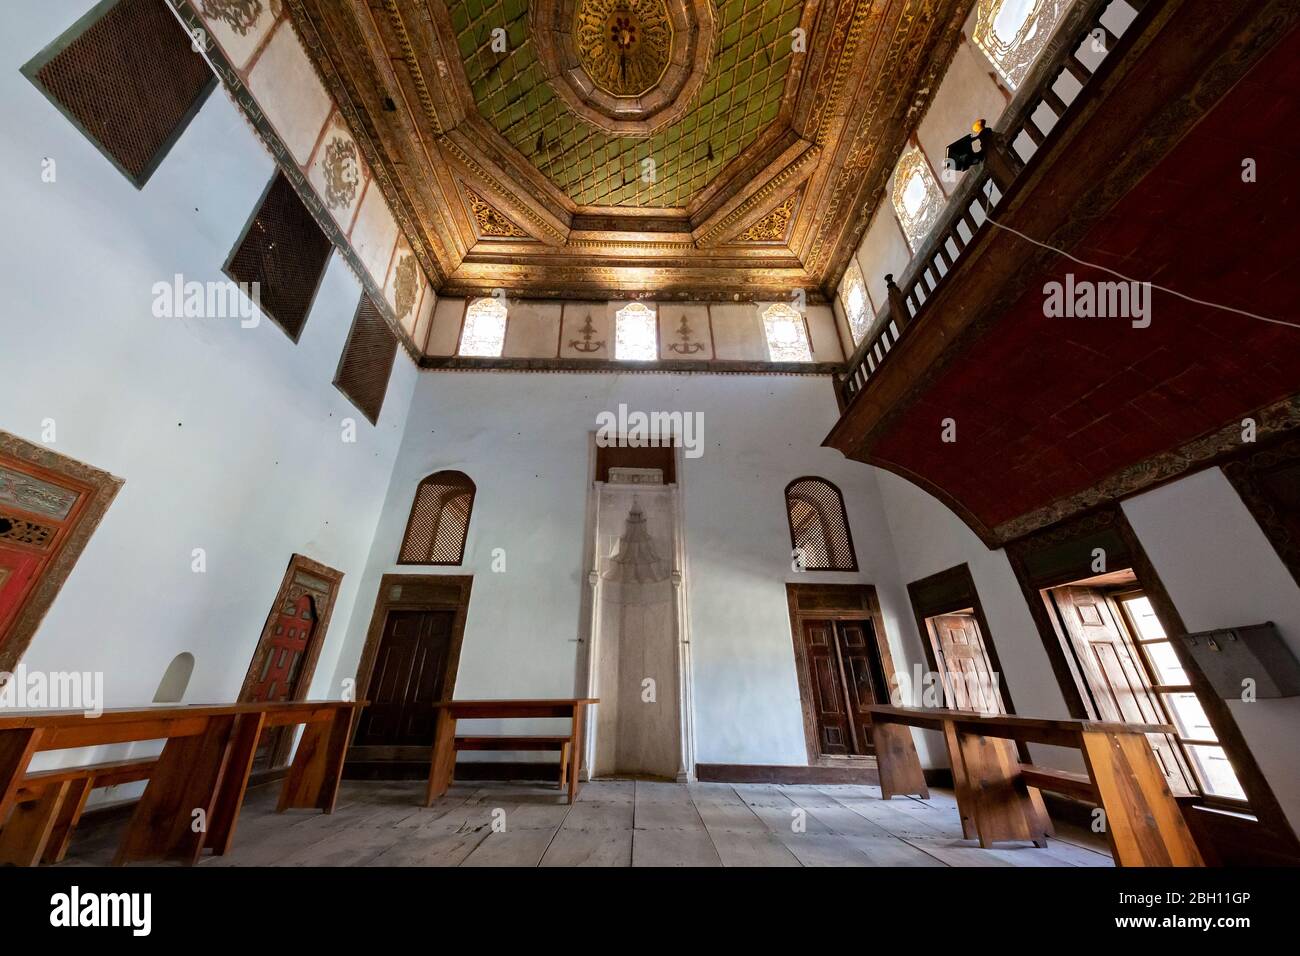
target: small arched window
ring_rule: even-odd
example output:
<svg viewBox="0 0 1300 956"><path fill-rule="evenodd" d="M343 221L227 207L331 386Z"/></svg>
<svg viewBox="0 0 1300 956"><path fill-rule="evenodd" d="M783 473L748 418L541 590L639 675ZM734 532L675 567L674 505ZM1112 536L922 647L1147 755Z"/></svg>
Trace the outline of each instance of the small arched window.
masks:
<svg viewBox="0 0 1300 956"><path fill-rule="evenodd" d="M467 308L458 353L462 356L497 357L502 356L507 320L507 306L493 296L475 299Z"/></svg>
<svg viewBox="0 0 1300 956"><path fill-rule="evenodd" d="M1010 87L1018 88L1050 38L1071 0L980 0L972 38Z"/></svg>
<svg viewBox="0 0 1300 956"><path fill-rule="evenodd" d="M803 571L857 571L858 567L842 495L836 486L821 478L806 476L791 482L785 492L792 547L795 551L795 561L801 560Z"/></svg>
<svg viewBox="0 0 1300 956"><path fill-rule="evenodd" d="M840 286L841 300L855 345L861 342L867 331L871 321L870 307L862 273L855 259L846 270Z"/></svg>
<svg viewBox="0 0 1300 956"><path fill-rule="evenodd" d="M811 362L813 358L808 338L803 315L793 307L784 303L775 303L763 312L762 316L770 360L774 362Z"/></svg>
<svg viewBox="0 0 1300 956"><path fill-rule="evenodd" d="M919 246L936 222L945 203L945 198L924 154L918 147L912 146L904 151L895 170L892 197L893 205L910 247L914 250Z"/></svg>
<svg viewBox="0 0 1300 956"><path fill-rule="evenodd" d="M417 489L399 555L398 564L439 565L460 565L463 561L467 532L476 489L471 479L459 471L439 471L424 478Z"/></svg>

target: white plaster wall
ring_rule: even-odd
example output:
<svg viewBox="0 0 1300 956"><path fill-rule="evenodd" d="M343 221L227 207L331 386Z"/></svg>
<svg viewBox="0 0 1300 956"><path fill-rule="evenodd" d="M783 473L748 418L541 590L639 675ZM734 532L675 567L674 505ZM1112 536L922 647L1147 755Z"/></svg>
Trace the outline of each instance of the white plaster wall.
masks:
<svg viewBox="0 0 1300 956"><path fill-rule="evenodd" d="M417 386L407 429L336 678L354 676L381 574L415 571L394 564L415 488L421 478L438 469L463 469L477 484L477 493L463 568L429 568L427 572L475 575L455 695L462 698L572 696L579 676L586 579L584 556L591 437L598 413L624 404L641 411L700 411L703 415L703 456L684 460L681 470L693 663L697 761L713 763L806 764L807 760L785 587L787 581L871 582L878 587L895 664L906 668L921 657L872 471L818 444L838 416L831 383L826 377L629 374L552 374L423 372ZM845 495L861 573L793 573L783 493L789 481L813 473L835 482ZM494 548L504 548L506 572L491 571Z"/></svg>
<svg viewBox="0 0 1300 956"><path fill-rule="evenodd" d="M1008 688L1017 712L1033 716L1066 718L1070 716L1046 652L1004 550L990 551L960 518L925 490L891 473L875 470L897 557L899 576L904 585L963 563L969 566L1003 671L1003 685ZM1031 751L1046 765L1066 769L1082 769L1082 760L1075 751L1034 746ZM947 765L947 756L939 736L925 733L932 765ZM922 655L918 634L915 655Z"/></svg>
<svg viewBox="0 0 1300 956"><path fill-rule="evenodd" d="M1188 629L1196 631L1273 621L1292 652L1300 657L1300 589L1222 471L1213 467L1124 502L1122 507ZM1229 701L1229 709L1294 828L1300 833L1300 697L1253 702Z"/></svg>
<svg viewBox="0 0 1300 956"><path fill-rule="evenodd" d="M0 273L8 296L0 333L0 428L40 442L45 418L57 425L52 450L109 471L126 481L22 659L28 669L103 671L108 706L147 704L173 655L190 650L197 660L185 702L231 700L237 693L291 553L300 552L346 573L311 691L313 696L338 695L332 679L417 376L413 362L400 353L378 427L371 426L331 383L361 289L339 258L333 256L298 345L267 319L251 330L230 319L162 319L152 316L152 285L178 274L201 281L222 280L221 268L274 170L272 160L223 92L217 89L142 191L136 190L19 72L19 67L91 7L83 2L26 2L0 39L0 200L9 226L0 232ZM191 572L191 549L206 549L207 573ZM356 419L357 442L343 444L339 422ZM44 157L57 162L57 182L41 182Z"/></svg>

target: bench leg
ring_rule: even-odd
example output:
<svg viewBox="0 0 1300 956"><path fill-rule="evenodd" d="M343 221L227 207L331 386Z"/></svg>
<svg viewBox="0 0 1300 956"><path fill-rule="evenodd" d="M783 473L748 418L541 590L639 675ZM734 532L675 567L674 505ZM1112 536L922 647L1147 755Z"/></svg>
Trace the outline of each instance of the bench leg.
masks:
<svg viewBox="0 0 1300 956"><path fill-rule="evenodd" d="M92 778L88 777L71 781L69 789L63 800L41 862L49 864L60 862L65 858L74 831L94 786Z"/></svg>
<svg viewBox="0 0 1300 956"><path fill-rule="evenodd" d="M307 724L282 790L277 811L293 808L314 808L331 814L335 806L350 737L355 710L349 707L335 709L332 719Z"/></svg>
<svg viewBox="0 0 1300 956"><path fill-rule="evenodd" d="M1046 846L1048 823L1030 798L1029 789L1021 777L1019 754L1013 741L956 731L969 788L972 793L975 825L981 847L988 848L998 841L1031 841L1038 846Z"/></svg>
<svg viewBox="0 0 1300 956"><path fill-rule="evenodd" d="M456 719L445 708L439 710L435 728L435 738L432 750L430 773L426 795L425 806L432 806L434 800L444 795L453 781L456 755L455 738Z"/></svg>
<svg viewBox="0 0 1300 956"><path fill-rule="evenodd" d="M205 845L216 855L225 855L233 842L238 817L255 757L258 742L265 719L265 712L238 715L233 735L230 753L209 825Z"/></svg>
<svg viewBox="0 0 1300 956"><path fill-rule="evenodd" d="M565 790L567 786L569 763L569 759L571 744L567 743L561 745L561 752L559 766L559 787L561 791Z"/></svg>
<svg viewBox="0 0 1300 956"><path fill-rule="evenodd" d="M34 728L19 728L0 731L0 826L3 826L14 806L31 757L37 750L42 731Z"/></svg>
<svg viewBox="0 0 1300 956"><path fill-rule="evenodd" d="M229 751L235 716L210 717L203 732L195 735L169 738L146 788L137 805L115 860L115 865L146 861L173 861L193 865L201 854Z"/></svg>
<svg viewBox="0 0 1300 956"><path fill-rule="evenodd" d="M1128 733L1083 732L1081 736L1085 761L1105 812L1107 836L1118 866L1204 866L1204 861L1144 735Z"/></svg>
<svg viewBox="0 0 1300 956"><path fill-rule="evenodd" d="M950 720L943 723L943 731L953 776L955 795L964 839L976 839L978 835L974 814L975 796L972 791L962 755L962 750L955 727Z"/></svg>
<svg viewBox="0 0 1300 956"><path fill-rule="evenodd" d="M924 799L929 799L929 792L914 744L910 728L903 725L873 719L872 732L882 799L889 799L893 796L914 794Z"/></svg>
<svg viewBox="0 0 1300 956"><path fill-rule="evenodd" d="M568 788L568 804L574 804L578 789L580 765L583 749L583 740L585 725L585 717L586 707L582 704L576 704L573 717L571 739L568 756L569 760L569 767L567 784Z"/></svg>
<svg viewBox="0 0 1300 956"><path fill-rule="evenodd" d="M63 781L43 788L36 800L18 804L0 833L0 865L35 866L40 862L56 823L61 808L69 792L71 781Z"/></svg>

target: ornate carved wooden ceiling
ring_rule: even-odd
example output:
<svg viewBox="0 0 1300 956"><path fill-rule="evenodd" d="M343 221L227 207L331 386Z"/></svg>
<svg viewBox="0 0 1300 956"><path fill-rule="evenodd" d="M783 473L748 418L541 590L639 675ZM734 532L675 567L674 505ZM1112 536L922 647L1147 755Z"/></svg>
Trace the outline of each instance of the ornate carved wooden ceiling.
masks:
<svg viewBox="0 0 1300 956"><path fill-rule="evenodd" d="M524 0L285 0L298 30L369 161L387 172L385 193L417 234L408 236L440 292L459 296L499 288L524 296L785 299L800 288L814 301L832 291L878 202L898 156L939 82L974 0L546 0L530 10Z"/></svg>

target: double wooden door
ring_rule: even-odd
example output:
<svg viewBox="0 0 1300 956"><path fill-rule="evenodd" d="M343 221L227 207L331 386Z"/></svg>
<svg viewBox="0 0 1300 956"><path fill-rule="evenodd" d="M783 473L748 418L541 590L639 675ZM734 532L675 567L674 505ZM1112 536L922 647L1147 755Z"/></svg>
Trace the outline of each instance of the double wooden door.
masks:
<svg viewBox="0 0 1300 956"><path fill-rule="evenodd" d="M870 619L855 620L804 620L803 636L812 694L811 704L821 754L827 756L874 755L870 715L865 708L873 704L890 702L874 626Z"/></svg>
<svg viewBox="0 0 1300 956"><path fill-rule="evenodd" d="M453 626L457 611L452 609L391 610L387 613L367 693L370 704L362 713L354 741L355 746L430 746L433 742L436 713L431 704L443 698L448 668Z"/></svg>

